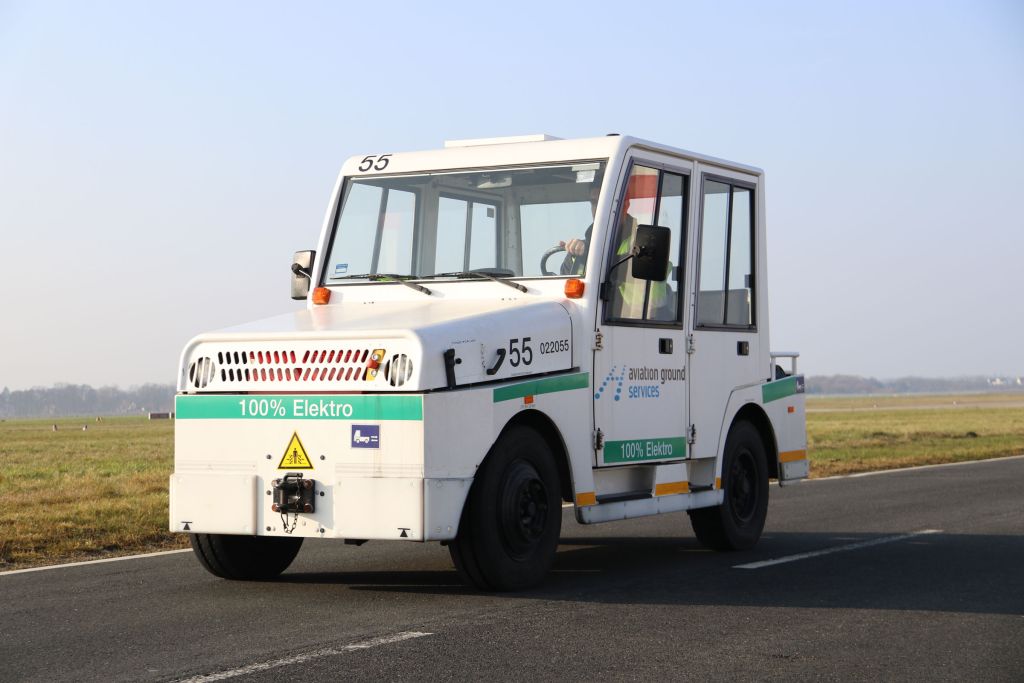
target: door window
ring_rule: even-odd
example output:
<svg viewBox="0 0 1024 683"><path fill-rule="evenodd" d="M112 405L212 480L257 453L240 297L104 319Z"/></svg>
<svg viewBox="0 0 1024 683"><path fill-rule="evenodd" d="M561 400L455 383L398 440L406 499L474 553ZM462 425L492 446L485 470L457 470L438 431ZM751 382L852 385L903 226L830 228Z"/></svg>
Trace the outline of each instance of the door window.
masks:
<svg viewBox="0 0 1024 683"><path fill-rule="evenodd" d="M726 181L704 180L701 241L700 246L697 309L697 327L737 327L750 328L754 326L753 207L754 193L749 188Z"/></svg>
<svg viewBox="0 0 1024 683"><path fill-rule="evenodd" d="M607 300L606 319L610 322L680 323L681 319L679 285L683 270L683 252L685 233L686 199L686 176L635 164L631 170L622 201L612 245L605 291ZM670 229L671 234L669 271L665 281L648 281L633 278L630 261L622 261L631 253L638 225L656 225Z"/></svg>

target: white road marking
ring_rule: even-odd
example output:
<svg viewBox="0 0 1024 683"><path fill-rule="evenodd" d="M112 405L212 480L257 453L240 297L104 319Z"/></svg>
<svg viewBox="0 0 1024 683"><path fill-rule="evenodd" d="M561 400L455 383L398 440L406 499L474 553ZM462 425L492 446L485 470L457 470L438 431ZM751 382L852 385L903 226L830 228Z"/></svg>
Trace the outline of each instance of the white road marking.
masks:
<svg viewBox="0 0 1024 683"><path fill-rule="evenodd" d="M898 541L922 535L938 533L942 531L935 529L928 529L906 534L886 537L844 545L817 551L807 552L775 559L737 565L732 568L747 569L754 569L806 559L814 557L864 548Z"/></svg>
<svg viewBox="0 0 1024 683"><path fill-rule="evenodd" d="M1013 460L1024 458L1024 454L1019 455L1006 456L977 460L970 460L947 463L942 463L872 471L802 480L803 481L811 482L863 477L918 470L950 467Z"/></svg>
<svg viewBox="0 0 1024 683"><path fill-rule="evenodd" d="M0 577L11 575L81 566L138 559L191 552L193 551L190 549L183 549L122 556L109 558L52 565L0 572Z"/></svg>
<svg viewBox="0 0 1024 683"><path fill-rule="evenodd" d="M254 664L239 668L180 680L179 683L207 683L255 673L293 664L299 664L323 657L339 655L349 652L367 649L431 635L433 633L410 631L374 638L336 648L326 648L292 656Z"/></svg>

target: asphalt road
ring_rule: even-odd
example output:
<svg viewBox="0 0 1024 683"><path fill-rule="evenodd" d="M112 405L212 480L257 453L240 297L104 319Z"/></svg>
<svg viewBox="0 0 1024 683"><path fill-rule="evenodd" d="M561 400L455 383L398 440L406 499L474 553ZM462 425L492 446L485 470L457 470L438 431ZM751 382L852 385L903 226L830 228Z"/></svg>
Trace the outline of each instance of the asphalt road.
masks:
<svg viewBox="0 0 1024 683"><path fill-rule="evenodd" d="M0 681L217 680L218 674L239 681L538 679L857 680L1024 680L1024 457L773 487L766 535L753 551L723 554L703 551L693 536L685 513L582 528L565 509L561 546L552 575L541 589L513 595L476 593L459 584L445 548L435 545L372 543L359 547L312 541L278 582L231 583L207 575L188 553L0 576Z"/></svg>

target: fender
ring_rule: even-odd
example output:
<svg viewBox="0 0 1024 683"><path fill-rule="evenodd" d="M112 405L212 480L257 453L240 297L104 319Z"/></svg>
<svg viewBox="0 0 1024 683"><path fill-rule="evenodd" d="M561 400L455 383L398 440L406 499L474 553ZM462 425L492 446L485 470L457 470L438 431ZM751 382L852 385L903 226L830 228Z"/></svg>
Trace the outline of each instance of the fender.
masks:
<svg viewBox="0 0 1024 683"><path fill-rule="evenodd" d="M778 468L778 454L779 450L775 430L761 402L762 396L762 383L751 385L734 389L730 395L717 438L715 474L716 480L721 477L721 471L724 458L724 448L728 433L741 411L754 409L760 413L760 424L755 424L763 434L767 430L766 448L769 459L768 466L771 476L777 476Z"/></svg>

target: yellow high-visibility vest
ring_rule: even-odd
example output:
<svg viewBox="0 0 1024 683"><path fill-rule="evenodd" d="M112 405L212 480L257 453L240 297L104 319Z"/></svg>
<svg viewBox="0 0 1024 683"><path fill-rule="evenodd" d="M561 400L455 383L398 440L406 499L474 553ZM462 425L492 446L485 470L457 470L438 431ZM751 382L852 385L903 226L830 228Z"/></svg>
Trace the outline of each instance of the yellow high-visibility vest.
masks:
<svg viewBox="0 0 1024 683"><path fill-rule="evenodd" d="M647 281L628 278L617 286L622 303L621 310L617 312L615 317L624 318L642 318L644 298ZM649 307L655 309L663 305L668 297L668 287L666 281L652 281L649 299ZM621 242L616 251L617 256L626 256L630 250L630 241L633 231Z"/></svg>

